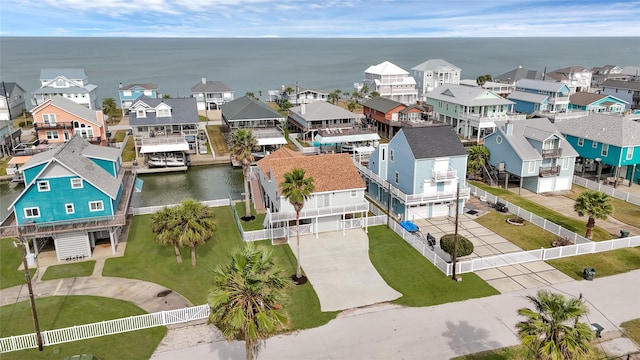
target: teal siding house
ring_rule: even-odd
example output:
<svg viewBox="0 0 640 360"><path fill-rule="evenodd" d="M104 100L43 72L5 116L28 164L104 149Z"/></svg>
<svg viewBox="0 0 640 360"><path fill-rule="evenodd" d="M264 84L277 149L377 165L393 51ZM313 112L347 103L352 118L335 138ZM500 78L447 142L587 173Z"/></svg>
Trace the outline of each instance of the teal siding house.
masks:
<svg viewBox="0 0 640 360"><path fill-rule="evenodd" d="M141 96L145 96L152 99L157 99L159 95L158 92L158 85L154 83L146 83L142 84L134 84L124 85L120 84L118 91L120 103L121 108L124 115L129 112L129 109L136 99L140 98Z"/></svg>
<svg viewBox="0 0 640 360"><path fill-rule="evenodd" d="M611 95L590 93L586 92L579 92L571 95L569 99L569 111L583 111L599 113L618 114L622 115L625 111L625 108L629 103Z"/></svg>
<svg viewBox="0 0 640 360"><path fill-rule="evenodd" d="M440 126L410 127L402 128L388 144L380 144L370 157L369 164L370 176L368 188L369 195L375 200L389 209L401 219L414 221L421 219L455 215L457 188L460 184L460 197L459 212L462 213L465 202L469 197L469 189L465 180L467 161L467 153L451 126L441 125ZM389 203L389 190L391 190L391 203Z"/></svg>
<svg viewBox="0 0 640 360"><path fill-rule="evenodd" d="M515 122L497 122L496 132L484 138L484 144L490 153L489 164L499 171L504 177L506 182L512 174L520 179L520 188L524 188L536 193L541 193L565 190L571 190L575 161L578 154L550 121L545 118L535 118L530 120Z"/></svg>
<svg viewBox="0 0 640 360"><path fill-rule="evenodd" d="M587 171L596 171L596 176L611 182L611 179L618 179L630 186L632 182L638 182L640 174L636 169L640 163L640 123L624 117L619 116L596 114L591 114L582 118L568 119L556 122L556 126L578 153L580 157L580 166L576 166L576 171L583 175ZM619 181L613 181L616 186Z"/></svg>
<svg viewBox="0 0 640 360"><path fill-rule="evenodd" d="M15 224L23 236L33 239L35 254L49 241L53 242L58 260L73 259L90 257L96 244L104 243L109 244L115 254L122 226L126 223L126 212L133 182L132 176L123 170L119 149L92 145L77 134L69 141L56 148L35 155L23 165L25 189L9 208L13 213Z"/></svg>
<svg viewBox="0 0 640 360"><path fill-rule="evenodd" d="M567 112L569 104L570 89L565 83L528 79L521 79L515 85L515 89L507 98L515 103L514 110L520 113L531 114L535 112Z"/></svg>

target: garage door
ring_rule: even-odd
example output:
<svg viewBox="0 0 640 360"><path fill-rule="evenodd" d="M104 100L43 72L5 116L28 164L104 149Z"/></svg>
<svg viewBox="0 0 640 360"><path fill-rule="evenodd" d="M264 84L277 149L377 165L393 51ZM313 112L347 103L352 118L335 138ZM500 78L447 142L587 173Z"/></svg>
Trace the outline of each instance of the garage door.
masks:
<svg viewBox="0 0 640 360"><path fill-rule="evenodd" d="M571 190L571 181L570 177L557 177L555 183L555 191L566 190Z"/></svg>
<svg viewBox="0 0 640 360"><path fill-rule="evenodd" d="M408 213L409 219L407 220L413 221L421 219L425 219L429 217L429 208L426 204L422 206L418 206L410 207Z"/></svg>
<svg viewBox="0 0 640 360"><path fill-rule="evenodd" d="M91 256L91 250L87 234L83 232L69 232L71 233L55 234L54 241L58 260L64 260L70 258L82 258Z"/></svg>
<svg viewBox="0 0 640 360"><path fill-rule="evenodd" d="M449 216L449 207L447 203L443 203L441 204L433 204L432 217L444 217Z"/></svg>
<svg viewBox="0 0 640 360"><path fill-rule="evenodd" d="M543 178L539 180L538 191L540 193L553 191L553 187L554 181L553 183L554 178Z"/></svg>

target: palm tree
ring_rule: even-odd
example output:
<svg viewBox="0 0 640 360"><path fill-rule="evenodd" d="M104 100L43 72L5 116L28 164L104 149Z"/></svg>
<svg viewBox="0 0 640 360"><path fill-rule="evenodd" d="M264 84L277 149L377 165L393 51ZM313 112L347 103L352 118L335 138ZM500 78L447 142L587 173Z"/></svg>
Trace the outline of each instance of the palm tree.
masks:
<svg viewBox="0 0 640 360"><path fill-rule="evenodd" d="M154 233L156 241L161 245L173 245L177 262L182 264L182 259L179 247L178 238L173 225L175 220L175 211L171 208L165 206L160 210L154 213L151 218L152 228L152 232Z"/></svg>
<svg viewBox="0 0 640 360"><path fill-rule="evenodd" d="M474 178L477 178L478 174L485 165L489 157L489 150L485 146L481 145L477 145L470 148L468 155L468 170L467 172L469 176L474 176Z"/></svg>
<svg viewBox="0 0 640 360"><path fill-rule="evenodd" d="M336 103L339 99L339 94L334 91L334 92L329 93L327 97L329 101L331 101L332 104L336 104Z"/></svg>
<svg viewBox="0 0 640 360"><path fill-rule="evenodd" d="M563 295L541 290L534 296L525 297L533 304L535 309L523 308L518 310L518 314L527 318L517 324L518 334L523 344L533 352L535 359L545 360L578 359L585 359L590 352L590 343L594 338L594 333L588 324L579 322L580 317L587 314L588 310L581 299L573 298L567 300Z"/></svg>
<svg viewBox="0 0 640 360"><path fill-rule="evenodd" d="M574 209L578 214L579 216L583 216L587 215L589 217L587 222L585 238L591 239L593 235L593 230L595 226L595 218L606 220L607 218L613 211L610 197L605 193L594 190L586 190L580 194L574 205Z"/></svg>
<svg viewBox="0 0 640 360"><path fill-rule="evenodd" d="M360 91L362 96L362 97L366 97L369 93L369 90L368 85L364 84Z"/></svg>
<svg viewBox="0 0 640 360"><path fill-rule="evenodd" d="M203 244L214 236L215 223L213 214L210 208L202 203L191 199L186 199L178 206L172 209L175 211L175 218L172 224L175 228L175 232L177 235L177 241L180 246L188 246L190 249L192 266L196 267L196 254L195 249L197 245Z"/></svg>
<svg viewBox="0 0 640 360"><path fill-rule="evenodd" d="M246 247L237 249L230 254L231 263L224 266L219 266L213 270L213 287L208 296L208 301L211 311L208 321L218 327L228 340L245 340L246 359L253 359L258 353L261 343L267 338L287 326L288 320L286 314L282 311L282 306L286 300L284 291L291 283L283 273L282 269L275 265L273 259L273 250L268 248L257 248L250 243Z"/></svg>
<svg viewBox="0 0 640 360"><path fill-rule="evenodd" d="M117 109L115 100L110 97L106 97L108 98L104 98L102 103L103 109L103 114L110 116L111 116L113 112Z"/></svg>
<svg viewBox="0 0 640 360"><path fill-rule="evenodd" d="M250 219L252 215L251 214L249 191L249 181L248 177L249 173L249 167L254 160L252 153L257 147L257 140L250 129L239 129L231 135L230 144L230 152L234 159L241 164L243 170L244 178L245 206L245 219Z"/></svg>
<svg viewBox="0 0 640 360"><path fill-rule="evenodd" d="M476 82L479 86L481 86L488 82L492 81L492 76L489 74L485 74L477 77Z"/></svg>
<svg viewBox="0 0 640 360"><path fill-rule="evenodd" d="M294 168L292 171L284 174L285 179L280 185L282 196L289 201L296 211L296 224L297 246L297 255L296 278L298 279L302 278L301 267L299 233L299 220L300 212L304 206L304 202L310 198L311 194L315 188L314 183L314 179L311 177L305 177L305 170L300 168Z"/></svg>
<svg viewBox="0 0 640 360"><path fill-rule="evenodd" d="M355 102L351 101L350 103L349 101L348 107L347 105L349 111L353 112L356 108L357 106Z"/></svg>
<svg viewBox="0 0 640 360"><path fill-rule="evenodd" d="M370 95L372 98L375 97L379 97L380 95L381 94L377 91L374 91L370 93Z"/></svg>

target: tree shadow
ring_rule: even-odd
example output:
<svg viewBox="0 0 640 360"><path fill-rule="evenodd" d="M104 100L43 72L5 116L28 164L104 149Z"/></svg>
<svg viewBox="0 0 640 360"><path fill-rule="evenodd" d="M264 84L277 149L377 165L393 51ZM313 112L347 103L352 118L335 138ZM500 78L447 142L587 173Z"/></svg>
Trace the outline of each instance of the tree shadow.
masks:
<svg viewBox="0 0 640 360"><path fill-rule="evenodd" d="M450 321L446 321L447 331L443 332L442 336L449 339L448 342L449 347L457 354L460 355L480 352L482 351L491 350L503 347L503 345L495 341L488 341L490 331L486 329L478 328L471 326L467 321L461 321L455 324Z"/></svg>

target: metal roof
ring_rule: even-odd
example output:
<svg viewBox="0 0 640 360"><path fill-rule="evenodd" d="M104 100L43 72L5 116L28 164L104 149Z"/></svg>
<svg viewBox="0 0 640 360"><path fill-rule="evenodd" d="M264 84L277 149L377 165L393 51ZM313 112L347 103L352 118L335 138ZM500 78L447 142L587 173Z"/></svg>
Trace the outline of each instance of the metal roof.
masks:
<svg viewBox="0 0 640 360"><path fill-rule="evenodd" d="M461 85L446 85L439 87L434 91L427 94L427 100L429 98L441 101L468 106L497 105L510 105L514 103L502 97L489 90L478 87L473 87ZM488 94L491 98L481 98L482 95L486 95Z"/></svg>
<svg viewBox="0 0 640 360"><path fill-rule="evenodd" d="M382 63L368 67L364 72L377 75L410 75L407 71L388 61L381 62Z"/></svg>
<svg viewBox="0 0 640 360"><path fill-rule="evenodd" d="M66 78L70 80L82 79L86 79L87 75L84 68L44 68L46 69L41 69L40 80L50 80L60 76L64 76Z"/></svg>
<svg viewBox="0 0 640 360"><path fill-rule="evenodd" d="M290 108L291 112L308 121L332 119L355 119L359 116L338 106L329 103L324 101L316 101L308 104L304 104Z"/></svg>
<svg viewBox="0 0 640 360"><path fill-rule="evenodd" d="M435 72L446 71L460 71L461 69L442 59L430 59L418 65L414 66L411 70L422 71L426 71L430 70Z"/></svg>
<svg viewBox="0 0 640 360"><path fill-rule="evenodd" d="M557 82L547 81L528 79L520 79L515 85L516 88L521 88L554 92L558 92L564 87L569 88L565 84Z"/></svg>

